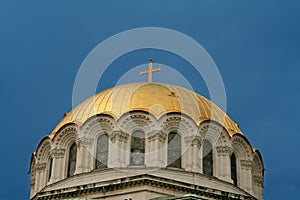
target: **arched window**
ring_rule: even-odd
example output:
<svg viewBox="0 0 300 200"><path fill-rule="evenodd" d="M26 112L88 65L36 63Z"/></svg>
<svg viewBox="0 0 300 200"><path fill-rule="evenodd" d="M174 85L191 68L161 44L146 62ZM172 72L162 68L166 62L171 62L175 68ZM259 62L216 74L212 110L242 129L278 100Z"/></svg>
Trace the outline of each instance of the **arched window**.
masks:
<svg viewBox="0 0 300 200"><path fill-rule="evenodd" d="M53 161L52 157L49 158L49 162L48 171L49 169L48 173L47 182L49 182L52 174L52 167Z"/></svg>
<svg viewBox="0 0 300 200"><path fill-rule="evenodd" d="M96 158L95 167L97 169L103 168L107 168L108 154L108 143L109 143L108 139L108 135L107 134L103 134L99 136L97 140L96 154Z"/></svg>
<svg viewBox="0 0 300 200"><path fill-rule="evenodd" d="M203 164L203 173L207 175L213 176L213 151L211 143L208 140L204 140L203 143Z"/></svg>
<svg viewBox="0 0 300 200"><path fill-rule="evenodd" d="M68 166L67 177L69 177L73 175L74 175L76 167L77 151L77 147L75 142L70 146L69 151Z"/></svg>
<svg viewBox="0 0 300 200"><path fill-rule="evenodd" d="M233 181L234 185L237 185L237 166L236 168L237 164L236 161L236 157L234 153L233 152L230 159L231 161L231 178Z"/></svg>
<svg viewBox="0 0 300 200"><path fill-rule="evenodd" d="M140 131L137 131L133 133L131 139L131 148L130 161L130 165L144 165L145 153L145 135L144 133Z"/></svg>
<svg viewBox="0 0 300 200"><path fill-rule="evenodd" d="M181 137L178 133L172 132L168 134L168 140L167 161L168 167L181 168Z"/></svg>

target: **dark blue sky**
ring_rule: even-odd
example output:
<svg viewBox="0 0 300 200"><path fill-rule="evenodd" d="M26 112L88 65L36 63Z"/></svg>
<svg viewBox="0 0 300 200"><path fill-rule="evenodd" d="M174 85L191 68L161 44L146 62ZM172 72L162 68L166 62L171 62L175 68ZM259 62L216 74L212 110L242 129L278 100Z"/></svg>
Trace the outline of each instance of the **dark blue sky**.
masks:
<svg viewBox="0 0 300 200"><path fill-rule="evenodd" d="M162 0L142 1L104 1L94 0L84 1L72 0L64 1L58 0L42 1L0 0L0 65L1 113L0 117L2 142L0 148L2 153L1 168L2 177L0 195L2 199L29 199L29 177L28 172L30 157L41 138L50 133L65 113L71 109L73 84L77 71L85 57L95 46L108 37L131 28L151 26L170 28L184 33L198 41L209 53L217 65L223 77L227 95L227 111L231 118L239 124L242 130L251 143L262 152L266 168L265 179L264 199L293 199L300 196L299 144L300 138L299 129L300 95L299 91L300 55L300 4L299 0L228 0L166 1ZM110 87L132 66L136 66L147 62L151 58L160 63L172 66L186 76L196 91L207 96L206 86L200 77L196 77L188 64L174 55L161 51L150 50L133 52L116 60L106 72L106 77L101 80L99 89Z"/></svg>

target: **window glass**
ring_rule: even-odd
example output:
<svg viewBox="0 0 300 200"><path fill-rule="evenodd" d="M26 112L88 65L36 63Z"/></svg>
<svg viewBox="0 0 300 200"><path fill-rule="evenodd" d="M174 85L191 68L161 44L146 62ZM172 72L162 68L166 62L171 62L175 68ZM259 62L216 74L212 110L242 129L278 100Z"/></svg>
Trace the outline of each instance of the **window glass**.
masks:
<svg viewBox="0 0 300 200"><path fill-rule="evenodd" d="M168 136L168 148L167 157L168 167L182 168L181 167L181 138L179 134L174 132L170 132Z"/></svg>

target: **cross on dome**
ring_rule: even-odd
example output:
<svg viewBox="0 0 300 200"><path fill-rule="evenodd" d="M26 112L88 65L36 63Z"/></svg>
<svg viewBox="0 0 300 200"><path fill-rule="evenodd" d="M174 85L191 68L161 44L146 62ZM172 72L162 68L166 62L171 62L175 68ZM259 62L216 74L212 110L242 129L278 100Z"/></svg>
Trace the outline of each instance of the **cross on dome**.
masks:
<svg viewBox="0 0 300 200"><path fill-rule="evenodd" d="M154 68L152 68L153 62L151 59L149 62L149 69L147 70L142 71L141 70L140 75L148 74L148 83L151 83L152 81L152 73L158 71L160 71L160 67L152 69Z"/></svg>

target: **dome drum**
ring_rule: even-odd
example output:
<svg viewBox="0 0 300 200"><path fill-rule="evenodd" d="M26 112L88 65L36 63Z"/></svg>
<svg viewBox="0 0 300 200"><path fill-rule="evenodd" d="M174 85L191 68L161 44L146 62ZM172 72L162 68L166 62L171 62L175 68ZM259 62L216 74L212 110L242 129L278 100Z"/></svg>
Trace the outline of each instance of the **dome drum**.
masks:
<svg viewBox="0 0 300 200"><path fill-rule="evenodd" d="M238 195L242 199L262 199L263 175L264 166L260 153L253 148L237 126L227 115L211 102L203 97L191 91L176 86L152 83L151 84L135 83L134 84L122 85L99 93L79 105L65 116L49 136L44 138L38 146L36 152L32 157L30 171L32 175L31 184L31 199L45 199L60 191L72 191L74 187L80 188L79 192L88 191L83 187L99 186L107 183L116 187L127 187L124 181L130 181L126 184L137 184L131 187L148 187L152 192L151 199L163 194L151 185L143 184L148 183L163 185L173 184L177 181L177 191L183 191L187 184L193 184L195 189L190 192L204 194L202 189L206 188L210 191L217 191L221 194L227 194L233 197ZM115 187L115 191L88 193L86 197L95 198L119 199L129 195L146 195L141 191L136 193L128 188L122 192ZM176 189L168 186L165 194L177 196ZM211 110L217 111L218 115L211 115ZM136 182L137 176L141 176L140 182ZM210 192L217 196L218 192ZM74 193L74 198L79 196Z"/></svg>

